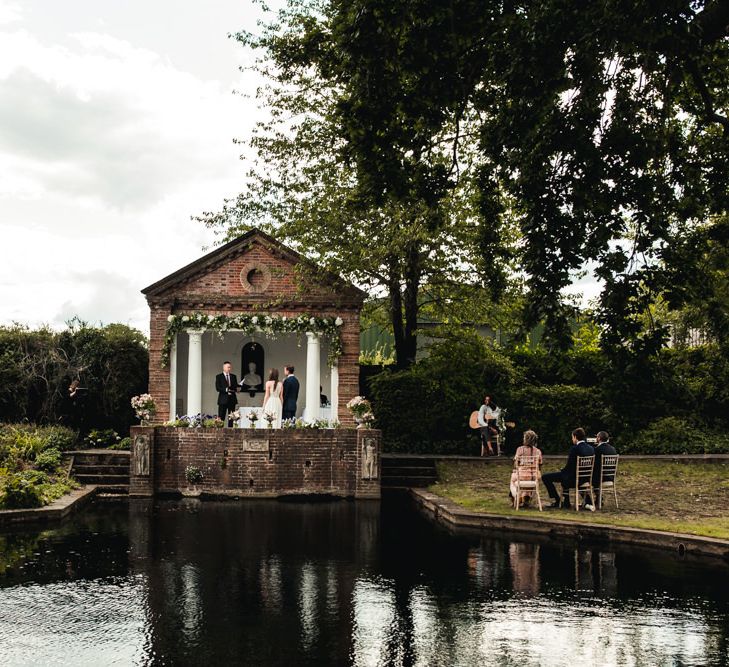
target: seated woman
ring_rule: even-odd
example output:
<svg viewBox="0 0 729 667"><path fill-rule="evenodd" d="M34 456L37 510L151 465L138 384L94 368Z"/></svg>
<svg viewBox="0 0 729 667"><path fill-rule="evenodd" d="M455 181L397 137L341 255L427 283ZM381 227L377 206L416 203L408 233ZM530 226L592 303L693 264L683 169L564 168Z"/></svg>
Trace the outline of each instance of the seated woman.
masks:
<svg viewBox="0 0 729 667"><path fill-rule="evenodd" d="M512 500L512 503L515 509L518 501L520 507L526 506L530 503L533 490L522 490L519 494L520 498L516 498L517 494L516 481L533 481L538 482L541 475L540 471L543 459L541 451L537 448L538 436L533 430L526 430L523 436L523 444L517 448L514 458L514 468L511 475L509 496ZM530 466L526 464L526 457L532 457L536 458L535 465Z"/></svg>

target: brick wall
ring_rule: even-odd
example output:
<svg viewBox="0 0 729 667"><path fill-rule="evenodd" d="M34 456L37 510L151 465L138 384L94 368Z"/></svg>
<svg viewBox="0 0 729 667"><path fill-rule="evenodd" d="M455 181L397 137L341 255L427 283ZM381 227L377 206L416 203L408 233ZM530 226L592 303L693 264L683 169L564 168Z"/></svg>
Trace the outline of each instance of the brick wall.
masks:
<svg viewBox="0 0 729 667"><path fill-rule="evenodd" d="M203 493L237 496L270 497L291 494L329 494L348 497L380 498L380 467L381 437L379 431L359 429L314 430L304 429L263 430L259 429L189 429L158 427L153 429L151 472L148 477L140 479L135 475L134 450L132 456L130 495L148 495L149 484L157 492L181 492L190 487L185 478L185 470L188 465L197 466L205 478L200 486ZM376 473L374 479L363 479L363 447L368 440L376 446ZM148 433L150 429L132 427L132 441L138 433ZM245 451L252 443L263 446L265 451Z"/></svg>

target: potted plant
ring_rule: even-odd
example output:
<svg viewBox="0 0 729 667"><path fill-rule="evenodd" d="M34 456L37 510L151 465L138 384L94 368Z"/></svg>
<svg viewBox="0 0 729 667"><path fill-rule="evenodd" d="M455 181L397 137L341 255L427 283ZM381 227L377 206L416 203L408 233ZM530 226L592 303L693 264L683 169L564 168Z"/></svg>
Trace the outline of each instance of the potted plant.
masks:
<svg viewBox="0 0 729 667"><path fill-rule="evenodd" d="M369 428L374 421L375 417L372 411L371 403L365 398L361 396L356 396L348 402L346 407L349 409L353 416L358 428Z"/></svg>
<svg viewBox="0 0 729 667"><path fill-rule="evenodd" d="M189 485L186 491L182 495L191 496L199 496L200 494L198 487L203 481L203 472L196 466L188 465L185 470L185 479Z"/></svg>
<svg viewBox="0 0 729 667"><path fill-rule="evenodd" d="M131 401L131 405L135 411L136 416L140 421L141 426L148 426L156 413L156 405L151 395L147 393L132 397Z"/></svg>
<svg viewBox="0 0 729 667"><path fill-rule="evenodd" d="M255 410L251 410L246 416L249 421L250 428L256 428L256 422L258 419L258 414Z"/></svg>

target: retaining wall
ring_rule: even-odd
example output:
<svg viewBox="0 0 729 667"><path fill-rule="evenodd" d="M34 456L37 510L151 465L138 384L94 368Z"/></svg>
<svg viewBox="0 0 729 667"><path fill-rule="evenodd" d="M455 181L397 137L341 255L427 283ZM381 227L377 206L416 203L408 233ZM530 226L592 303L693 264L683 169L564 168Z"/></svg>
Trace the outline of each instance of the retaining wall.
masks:
<svg viewBox="0 0 729 667"><path fill-rule="evenodd" d="M368 429L245 429L145 427L131 428L132 450L130 473L130 496L149 496L159 493L188 493L196 491L206 494L246 497L272 497L295 494L322 494L359 498L380 498L380 469L381 431ZM193 489L184 476L187 466L195 466L203 473L203 482ZM368 448L372 465L367 467Z"/></svg>

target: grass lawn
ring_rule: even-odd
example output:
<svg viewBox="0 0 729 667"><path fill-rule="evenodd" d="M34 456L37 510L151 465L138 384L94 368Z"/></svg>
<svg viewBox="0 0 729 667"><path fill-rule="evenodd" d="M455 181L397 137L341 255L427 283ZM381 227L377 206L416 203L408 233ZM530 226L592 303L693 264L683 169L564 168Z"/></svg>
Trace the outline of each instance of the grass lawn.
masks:
<svg viewBox="0 0 729 667"><path fill-rule="evenodd" d="M429 491L447 498L469 510L505 515L537 516L693 534L729 539L729 464L681 463L662 461L621 461L618 471L617 486L620 509L615 509L612 495L603 497L604 508L595 512L567 510L546 510L540 515L539 509L512 510L508 496L512 460L485 463L475 462L437 463L439 482L430 487ZM542 472L558 470L563 463L547 461ZM539 488L543 506L551 504L542 483Z"/></svg>

